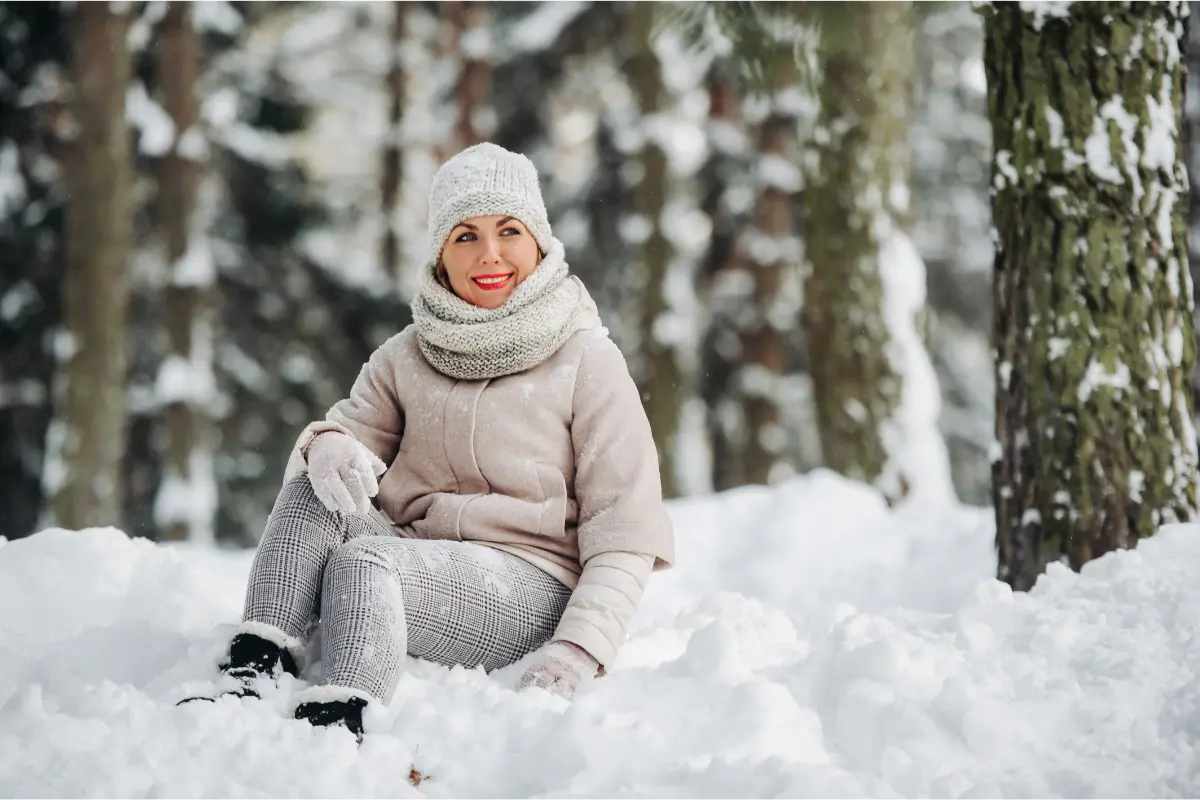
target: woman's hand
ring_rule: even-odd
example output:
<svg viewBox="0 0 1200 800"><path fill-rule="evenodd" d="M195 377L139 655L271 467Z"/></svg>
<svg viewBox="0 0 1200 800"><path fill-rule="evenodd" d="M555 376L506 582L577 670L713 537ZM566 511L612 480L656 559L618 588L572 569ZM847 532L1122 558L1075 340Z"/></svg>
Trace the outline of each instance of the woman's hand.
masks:
<svg viewBox="0 0 1200 800"><path fill-rule="evenodd" d="M570 642L555 640L544 646L536 653L532 662L521 677L518 689L537 687L564 698L570 699L583 681L595 676L600 666L599 662L584 649Z"/></svg>
<svg viewBox="0 0 1200 800"><path fill-rule="evenodd" d="M328 431L315 437L308 447L307 456L310 482L317 497L328 510L345 514L366 513L371 507L370 499L378 493L378 485L369 451L353 437L337 431Z"/></svg>

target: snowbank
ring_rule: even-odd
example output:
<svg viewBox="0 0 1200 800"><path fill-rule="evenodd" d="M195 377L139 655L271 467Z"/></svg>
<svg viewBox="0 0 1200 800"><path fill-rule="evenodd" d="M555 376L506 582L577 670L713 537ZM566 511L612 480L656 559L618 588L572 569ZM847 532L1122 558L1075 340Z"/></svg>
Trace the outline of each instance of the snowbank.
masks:
<svg viewBox="0 0 1200 800"><path fill-rule="evenodd" d="M206 676L239 612L251 554L155 546L113 530L49 531L0 546L0 796L418 796L972 796L1200 795L1200 694L1191 668L1200 656L1200 527L1171 526L1135 551L1107 555L1078 574L1054 568L1030 594L1016 596L994 580L989 514L971 509L888 511L872 490L820 472L773 490L749 489L673 505L682 561L676 570L655 576L635 634L616 669L567 703L538 692L515 693L519 665L491 676L412 661L390 705L368 716L362 748L343 730L316 730L286 716L295 681L261 700L171 706L183 687ZM409 781L413 768L425 778L417 789Z"/></svg>

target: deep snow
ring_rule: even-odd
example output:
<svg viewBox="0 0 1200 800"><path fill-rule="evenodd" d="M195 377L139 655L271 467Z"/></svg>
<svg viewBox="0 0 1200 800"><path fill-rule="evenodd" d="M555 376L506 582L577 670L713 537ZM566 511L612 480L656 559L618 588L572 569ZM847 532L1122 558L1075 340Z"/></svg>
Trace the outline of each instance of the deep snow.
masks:
<svg viewBox="0 0 1200 800"><path fill-rule="evenodd" d="M234 700L174 707L172 701L207 679L238 614L251 554L155 545L112 530L50 531L0 546L0 795L7 796L671 796L1163 796L1200 794L1200 695L1192 668L1200 654L1200 526L1171 526L1133 551L1107 555L1077 574L1054 567L1029 595L1015 595L995 580L990 512L974 508L888 510L873 490L821 471L772 489L754 488L673 503L681 565L655 577L618 666L567 703L536 691L514 692L520 664L491 676L412 661L389 706L369 713L361 749L345 730L316 730L286 714L297 684L290 678L262 701ZM425 778L417 790L409 781L413 768Z"/></svg>

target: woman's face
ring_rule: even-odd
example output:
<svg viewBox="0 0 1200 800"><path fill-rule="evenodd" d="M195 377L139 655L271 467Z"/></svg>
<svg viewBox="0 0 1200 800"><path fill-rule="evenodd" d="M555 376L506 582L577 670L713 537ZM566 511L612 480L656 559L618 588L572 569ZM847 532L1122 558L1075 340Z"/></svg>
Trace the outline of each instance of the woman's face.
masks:
<svg viewBox="0 0 1200 800"><path fill-rule="evenodd" d="M476 306L489 309L501 306L513 292L538 266L540 255L537 242L522 222L507 216L492 215L471 218L459 223L451 231L442 250L442 262L452 290L460 298Z"/></svg>

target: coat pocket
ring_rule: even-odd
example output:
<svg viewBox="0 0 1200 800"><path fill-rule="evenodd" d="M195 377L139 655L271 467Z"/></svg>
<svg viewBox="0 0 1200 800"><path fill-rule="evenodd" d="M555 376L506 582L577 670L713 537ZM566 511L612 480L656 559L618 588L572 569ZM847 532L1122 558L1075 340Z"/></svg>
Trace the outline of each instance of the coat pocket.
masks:
<svg viewBox="0 0 1200 800"><path fill-rule="evenodd" d="M535 467L542 494L542 499L538 522L538 535L561 538L566 535L567 494L565 480L560 468L549 463L536 462Z"/></svg>

